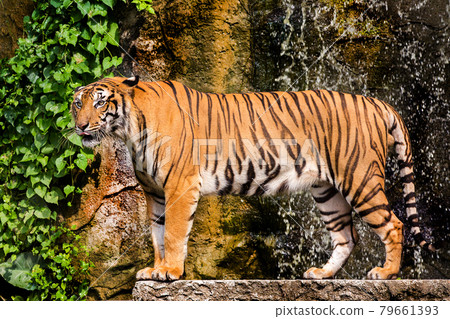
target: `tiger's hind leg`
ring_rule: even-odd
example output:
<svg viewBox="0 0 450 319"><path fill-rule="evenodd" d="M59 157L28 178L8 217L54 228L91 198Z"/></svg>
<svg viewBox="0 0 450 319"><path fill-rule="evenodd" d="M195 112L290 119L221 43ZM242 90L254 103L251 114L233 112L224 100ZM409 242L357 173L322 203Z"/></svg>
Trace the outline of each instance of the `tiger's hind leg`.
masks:
<svg viewBox="0 0 450 319"><path fill-rule="evenodd" d="M373 179L371 183L365 186L366 192L352 201L355 203L353 207L362 218L374 231L385 245L386 256L386 260L383 267L376 267L370 271L367 275L369 279L395 279L400 269L402 250L403 235L402 231L403 225L401 221L395 216L390 207L384 192L383 180L376 181Z"/></svg>
<svg viewBox="0 0 450 319"><path fill-rule="evenodd" d="M304 278L317 279L332 278L345 264L358 239L356 231L352 221L352 208L338 191L330 184L324 184L326 185L314 186L311 188L311 192L325 224L327 229L330 233L332 239L333 251L331 257L322 268L311 268L304 273Z"/></svg>

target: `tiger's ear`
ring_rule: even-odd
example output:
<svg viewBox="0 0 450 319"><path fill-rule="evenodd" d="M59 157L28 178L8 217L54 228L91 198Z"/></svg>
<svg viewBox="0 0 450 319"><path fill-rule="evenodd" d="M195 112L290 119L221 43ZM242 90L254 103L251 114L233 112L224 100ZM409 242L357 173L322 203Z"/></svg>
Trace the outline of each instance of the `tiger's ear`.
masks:
<svg viewBox="0 0 450 319"><path fill-rule="evenodd" d="M132 87L137 85L139 81L139 76L137 75L132 77L131 77L124 80L122 83L128 85L126 86Z"/></svg>
<svg viewBox="0 0 450 319"><path fill-rule="evenodd" d="M85 86L79 86L81 87L76 87L74 91L74 93L76 93L83 89Z"/></svg>

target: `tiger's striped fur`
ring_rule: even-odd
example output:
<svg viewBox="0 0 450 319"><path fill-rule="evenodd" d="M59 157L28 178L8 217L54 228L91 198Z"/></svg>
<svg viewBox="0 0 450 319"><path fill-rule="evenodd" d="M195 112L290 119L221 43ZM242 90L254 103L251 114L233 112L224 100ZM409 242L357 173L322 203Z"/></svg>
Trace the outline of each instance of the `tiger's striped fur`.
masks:
<svg viewBox="0 0 450 319"><path fill-rule="evenodd" d="M77 133L83 136L83 145L93 148L105 135L122 139L130 149L137 178L145 192L149 214L153 220L152 237L155 250L155 266L138 271L137 279L176 280L182 276L187 249L187 241L200 195L215 194L266 195L310 189L332 238L333 252L328 262L321 268L311 268L303 274L307 278L331 278L344 265L357 241L357 234L352 222L352 210L356 211L373 229L385 245L386 259L384 266L374 268L367 276L372 279L388 279L396 277L399 271L402 251L402 222L393 214L385 195L385 165L388 149L392 145L399 162L408 219L411 223L413 233L421 245L433 249L421 236L418 222L410 141L404 124L397 112L388 104L373 98L323 90L296 92L280 92L233 94L209 94L199 92L173 81L147 83L133 77L104 79L77 90L72 108Z"/></svg>

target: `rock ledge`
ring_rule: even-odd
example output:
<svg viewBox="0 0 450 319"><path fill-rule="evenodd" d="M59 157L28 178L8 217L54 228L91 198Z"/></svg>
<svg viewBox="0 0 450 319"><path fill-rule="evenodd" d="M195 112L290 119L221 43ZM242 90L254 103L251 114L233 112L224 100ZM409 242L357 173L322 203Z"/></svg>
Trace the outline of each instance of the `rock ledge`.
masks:
<svg viewBox="0 0 450 319"><path fill-rule="evenodd" d="M308 280L183 280L169 283L150 281L140 281L136 283L132 294L134 300L171 300L175 301L188 300L196 301L209 300L260 300L293 301L301 300L305 301L318 300L346 300L350 301L365 300L385 301L390 300L450 300L450 280L382 280L378 281L356 280L320 280L316 281Z"/></svg>

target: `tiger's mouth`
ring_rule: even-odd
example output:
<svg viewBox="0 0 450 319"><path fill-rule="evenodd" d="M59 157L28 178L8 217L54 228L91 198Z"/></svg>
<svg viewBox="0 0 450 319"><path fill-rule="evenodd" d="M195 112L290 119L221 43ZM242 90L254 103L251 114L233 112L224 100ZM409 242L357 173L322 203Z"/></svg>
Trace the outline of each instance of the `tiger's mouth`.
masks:
<svg viewBox="0 0 450 319"><path fill-rule="evenodd" d="M98 134L94 132L83 132L78 135L82 136L82 142L83 146L90 148L91 148L101 143L100 142L99 134Z"/></svg>

